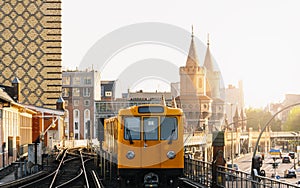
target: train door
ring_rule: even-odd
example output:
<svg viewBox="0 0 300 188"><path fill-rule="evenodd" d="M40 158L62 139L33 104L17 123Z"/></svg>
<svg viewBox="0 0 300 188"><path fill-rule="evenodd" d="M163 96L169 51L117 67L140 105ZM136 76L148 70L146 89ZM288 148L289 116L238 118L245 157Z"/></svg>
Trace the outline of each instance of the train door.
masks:
<svg viewBox="0 0 300 188"><path fill-rule="evenodd" d="M142 133L143 137L142 139L143 143L143 147L140 148L141 152L141 167L144 168L160 168L160 156L161 146L159 143L159 116L146 116L142 118L142 125L143 129Z"/></svg>

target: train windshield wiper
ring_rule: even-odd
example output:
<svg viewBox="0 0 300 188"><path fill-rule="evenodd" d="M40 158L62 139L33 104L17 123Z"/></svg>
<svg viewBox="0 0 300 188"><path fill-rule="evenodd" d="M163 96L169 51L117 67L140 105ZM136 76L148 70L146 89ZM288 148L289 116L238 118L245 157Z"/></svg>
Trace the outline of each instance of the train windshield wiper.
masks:
<svg viewBox="0 0 300 188"><path fill-rule="evenodd" d="M146 136L146 132L144 132L144 147L147 147L148 146L146 142L147 141Z"/></svg>
<svg viewBox="0 0 300 188"><path fill-rule="evenodd" d="M170 136L170 138L168 144L172 144L173 136L175 132L175 128L173 129L172 130Z"/></svg>
<svg viewBox="0 0 300 188"><path fill-rule="evenodd" d="M127 128L126 129L126 133L129 139L130 144L133 144L132 137L130 130Z"/></svg>

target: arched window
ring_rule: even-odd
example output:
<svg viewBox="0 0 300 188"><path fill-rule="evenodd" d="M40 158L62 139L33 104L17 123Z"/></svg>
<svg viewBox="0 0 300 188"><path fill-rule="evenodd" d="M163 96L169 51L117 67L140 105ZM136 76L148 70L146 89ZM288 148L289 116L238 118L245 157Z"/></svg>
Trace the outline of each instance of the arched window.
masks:
<svg viewBox="0 0 300 188"><path fill-rule="evenodd" d="M86 109L84 112L84 139L91 139L91 135L92 135L91 131L92 131L91 127L92 125L90 119L90 110Z"/></svg>
<svg viewBox="0 0 300 188"><path fill-rule="evenodd" d="M73 128L74 132L74 139L76 140L80 139L80 135L79 137L80 133L80 111L78 109L74 109L73 113L74 119L74 130Z"/></svg>

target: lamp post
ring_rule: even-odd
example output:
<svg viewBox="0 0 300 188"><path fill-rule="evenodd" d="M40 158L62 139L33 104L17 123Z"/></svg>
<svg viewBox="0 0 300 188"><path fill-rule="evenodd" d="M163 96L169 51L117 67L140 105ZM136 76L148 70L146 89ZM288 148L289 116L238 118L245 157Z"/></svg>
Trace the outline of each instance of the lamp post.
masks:
<svg viewBox="0 0 300 188"><path fill-rule="evenodd" d="M254 165L256 153L256 151L258 147L259 142L262 135L266 128L278 114L287 109L295 106L300 105L300 103L295 103L291 105L289 105L283 108L274 114L271 118L265 125L262 129L257 139L255 147L253 153L251 167L251 176L253 180L254 178Z"/></svg>
<svg viewBox="0 0 300 188"><path fill-rule="evenodd" d="M230 154L232 166L233 166L233 128L231 128L231 141L230 150ZM228 125L228 123L226 124L228 130L229 126L234 124L232 114L233 103L227 102L226 104L230 105L230 119L231 121Z"/></svg>
<svg viewBox="0 0 300 188"><path fill-rule="evenodd" d="M46 130L41 132L40 134L40 138L43 145L43 143L44 139L44 137L47 132L50 128L55 128L56 126L56 124L54 120L51 124L51 126L50 124ZM42 148L43 146L42 144Z"/></svg>
<svg viewBox="0 0 300 188"><path fill-rule="evenodd" d="M56 118L55 122L54 119L50 125L49 125L47 129L41 132L35 142L35 165L37 165L38 164L37 159L38 155L37 154L37 143L40 142L42 151L41 152L42 161L41 162L43 166L43 160L44 148L43 144L44 146L43 142L44 144L44 137L46 133L47 133L50 128L54 128L56 125L56 123L54 123L58 120Z"/></svg>
<svg viewBox="0 0 300 188"><path fill-rule="evenodd" d="M299 164L299 159L297 151L297 147L298 141L299 132L292 132L291 134L295 136L296 137L294 141L295 141L294 144L294 168L296 171L296 159L295 161L297 155L298 161Z"/></svg>

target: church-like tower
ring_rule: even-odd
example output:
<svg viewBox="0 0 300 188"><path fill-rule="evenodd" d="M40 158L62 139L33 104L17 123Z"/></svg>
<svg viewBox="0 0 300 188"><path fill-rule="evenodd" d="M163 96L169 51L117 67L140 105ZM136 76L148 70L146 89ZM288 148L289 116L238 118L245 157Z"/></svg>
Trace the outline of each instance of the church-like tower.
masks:
<svg viewBox="0 0 300 188"><path fill-rule="evenodd" d="M209 37L208 35L207 44L207 48L203 66L205 67L206 71L208 85L207 88L207 95L213 100L212 105L212 114L209 120L208 125L208 126L212 132L213 131L221 130L222 125L224 122L225 107L224 109L225 102L221 97L221 90L220 86L221 80L221 72L215 67L212 56L210 50L210 46Z"/></svg>
<svg viewBox="0 0 300 188"><path fill-rule="evenodd" d="M180 95L183 96L202 96L206 95L206 70L201 67L200 67L195 45L193 33L192 32L192 37L188 55L186 63L186 66L182 67L180 67Z"/></svg>
<svg viewBox="0 0 300 188"><path fill-rule="evenodd" d="M180 96L178 102L179 106L182 108L186 118L186 131L190 132L193 131L208 131L208 119L211 113L211 103L212 101L210 97L208 97L206 93L207 88L206 69L200 66L196 48L194 40L194 36L192 31L191 42L187 59L186 65L180 68Z"/></svg>

